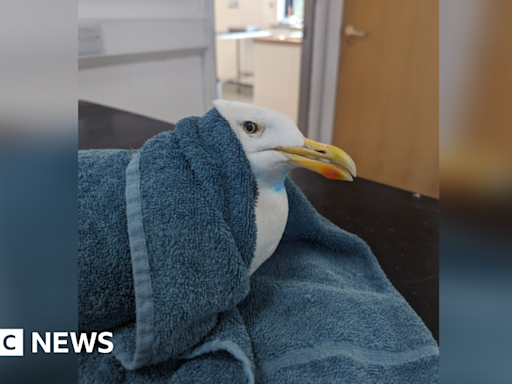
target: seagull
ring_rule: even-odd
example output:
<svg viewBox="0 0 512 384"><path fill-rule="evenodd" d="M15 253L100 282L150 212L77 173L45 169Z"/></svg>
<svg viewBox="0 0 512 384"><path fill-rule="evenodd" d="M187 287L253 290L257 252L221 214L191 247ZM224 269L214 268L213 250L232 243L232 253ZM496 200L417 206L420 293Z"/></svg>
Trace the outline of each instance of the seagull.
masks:
<svg viewBox="0 0 512 384"><path fill-rule="evenodd" d="M250 276L274 253L283 235L288 217L288 199L284 183L289 171L296 167L302 167L321 174L330 179L352 181L356 174L356 165L348 154L335 146L319 143L304 137L292 119L282 113L245 103L220 100L214 100L213 104L222 117L227 121L241 143L256 179L259 193L255 208L257 235L255 253L249 272Z"/></svg>

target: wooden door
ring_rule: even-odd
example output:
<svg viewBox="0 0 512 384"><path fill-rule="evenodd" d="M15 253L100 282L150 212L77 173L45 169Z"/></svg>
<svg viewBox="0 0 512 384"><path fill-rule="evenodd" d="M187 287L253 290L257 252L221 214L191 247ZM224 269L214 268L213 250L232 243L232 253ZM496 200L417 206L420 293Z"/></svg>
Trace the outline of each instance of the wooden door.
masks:
<svg viewBox="0 0 512 384"><path fill-rule="evenodd" d="M343 29L352 24L356 30L366 32L365 37L348 37L344 31L340 58L334 134L334 144L346 150L354 159L358 168L358 175L365 178L430 196L438 196L438 180L439 158L438 151L439 105L439 55L438 51L439 23L439 0L345 0Z"/></svg>

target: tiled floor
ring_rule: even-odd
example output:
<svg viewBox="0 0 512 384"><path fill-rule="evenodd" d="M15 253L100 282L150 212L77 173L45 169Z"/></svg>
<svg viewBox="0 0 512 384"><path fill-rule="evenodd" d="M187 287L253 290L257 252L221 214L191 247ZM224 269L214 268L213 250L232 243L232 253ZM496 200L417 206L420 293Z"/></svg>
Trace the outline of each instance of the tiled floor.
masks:
<svg viewBox="0 0 512 384"><path fill-rule="evenodd" d="M222 99L226 100L243 102L246 103L253 103L253 88L246 86L240 86L240 93L238 93L238 85L225 83L224 82L222 92Z"/></svg>

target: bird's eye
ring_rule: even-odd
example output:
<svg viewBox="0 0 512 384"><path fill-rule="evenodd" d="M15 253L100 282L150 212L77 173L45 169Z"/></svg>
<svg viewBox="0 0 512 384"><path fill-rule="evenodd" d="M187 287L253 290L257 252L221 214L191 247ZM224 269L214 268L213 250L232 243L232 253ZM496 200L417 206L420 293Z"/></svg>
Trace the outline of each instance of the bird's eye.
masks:
<svg viewBox="0 0 512 384"><path fill-rule="evenodd" d="M246 133L251 135L254 134L255 134L261 131L261 129L260 125L254 122L250 121L245 121L243 124L243 128Z"/></svg>

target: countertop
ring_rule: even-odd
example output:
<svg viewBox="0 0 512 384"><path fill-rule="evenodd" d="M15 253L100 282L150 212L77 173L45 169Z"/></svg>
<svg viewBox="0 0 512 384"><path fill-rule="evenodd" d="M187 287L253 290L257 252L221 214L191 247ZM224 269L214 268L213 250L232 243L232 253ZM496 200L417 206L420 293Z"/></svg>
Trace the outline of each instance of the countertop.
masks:
<svg viewBox="0 0 512 384"><path fill-rule="evenodd" d="M256 38L255 37L254 42L260 43L287 44L294 45L298 45L300 46L302 42L301 38L288 37L281 39L277 36L273 35L274 36L260 37Z"/></svg>
<svg viewBox="0 0 512 384"><path fill-rule="evenodd" d="M360 178L351 183L328 180L317 174L303 169L296 169L289 174L319 212L341 228L358 235L368 243L389 279L395 287L424 321L436 340L439 340L439 239L439 200L423 196ZM133 149L140 148L146 140L160 132L173 129L175 125L121 110L81 101L79 105L79 149L99 149L112 148Z"/></svg>

